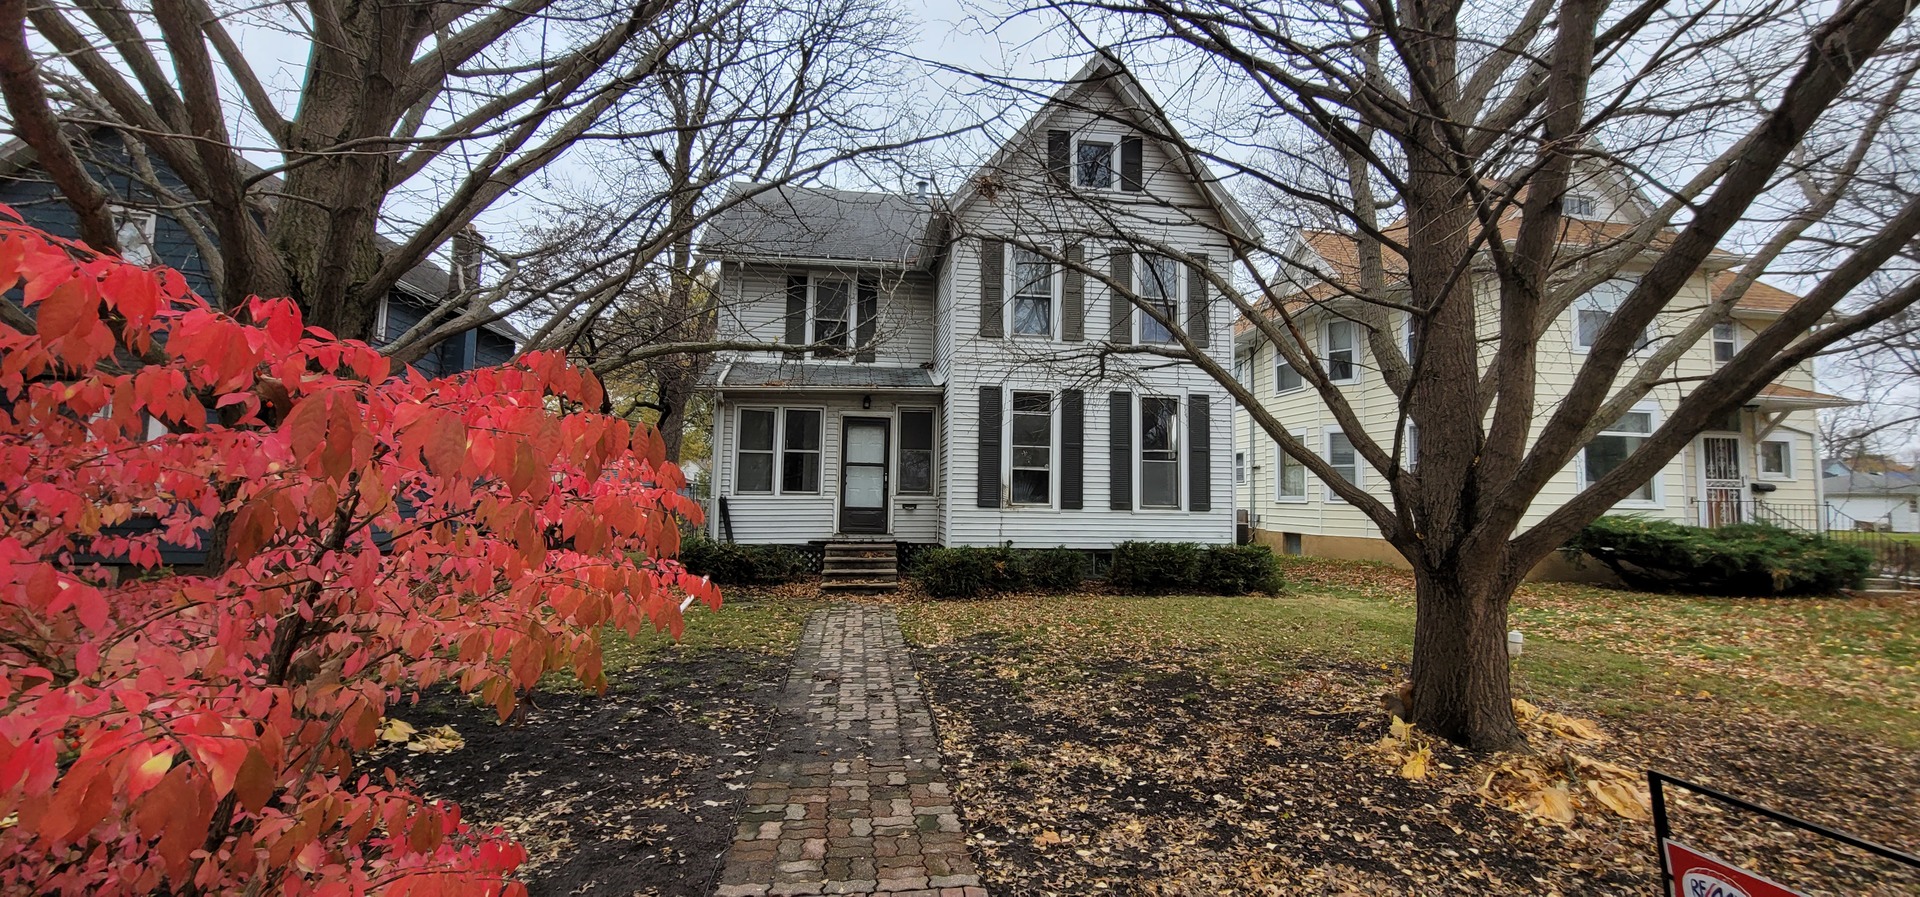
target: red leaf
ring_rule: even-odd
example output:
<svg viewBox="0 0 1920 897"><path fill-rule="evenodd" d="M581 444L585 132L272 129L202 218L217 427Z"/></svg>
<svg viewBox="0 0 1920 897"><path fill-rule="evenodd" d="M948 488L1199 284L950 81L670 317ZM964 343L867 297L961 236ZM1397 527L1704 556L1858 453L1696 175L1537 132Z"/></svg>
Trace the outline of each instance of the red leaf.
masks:
<svg viewBox="0 0 1920 897"><path fill-rule="evenodd" d="M468 446L467 427L457 414L436 409L422 417L413 429L418 432L420 452L432 473L445 477L459 476L464 468Z"/></svg>

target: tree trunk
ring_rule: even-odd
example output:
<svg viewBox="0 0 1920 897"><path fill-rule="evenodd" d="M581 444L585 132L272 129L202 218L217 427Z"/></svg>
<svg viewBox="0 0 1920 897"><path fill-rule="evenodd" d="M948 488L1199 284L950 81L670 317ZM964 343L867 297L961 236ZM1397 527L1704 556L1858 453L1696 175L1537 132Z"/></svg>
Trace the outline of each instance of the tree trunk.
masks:
<svg viewBox="0 0 1920 897"><path fill-rule="evenodd" d="M1411 722L1429 733L1479 751L1524 750L1527 743L1514 718L1506 643L1507 611L1515 585L1468 573L1454 564L1431 570L1416 569L1417 613L1413 649Z"/></svg>

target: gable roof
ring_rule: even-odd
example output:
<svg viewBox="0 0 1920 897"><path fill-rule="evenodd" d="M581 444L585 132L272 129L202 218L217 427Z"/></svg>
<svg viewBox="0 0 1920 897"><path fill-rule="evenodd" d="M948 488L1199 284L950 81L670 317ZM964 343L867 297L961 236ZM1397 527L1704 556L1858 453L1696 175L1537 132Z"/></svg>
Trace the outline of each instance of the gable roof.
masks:
<svg viewBox="0 0 1920 897"><path fill-rule="evenodd" d="M770 188L745 181L729 184L726 206L709 221L701 240L701 253L716 259L825 260L913 269L924 266L933 256L934 242L929 236L934 217L929 200L890 193L853 191L790 185Z"/></svg>
<svg viewBox="0 0 1920 897"><path fill-rule="evenodd" d="M1178 134L1164 110L1111 49L1101 48L1085 65L1058 88L1044 105L984 162L953 197L950 207L956 211L967 206L981 194L977 187L989 173L1005 166L1018 148L1028 145L1044 132L1054 117L1072 108L1072 95L1092 84L1102 84L1116 91L1130 110L1141 110L1152 117L1150 130L1169 135ZM1220 214L1232 234L1250 243L1257 243L1262 236L1258 225L1199 156L1157 140L1184 169L1185 173Z"/></svg>
<svg viewBox="0 0 1920 897"><path fill-rule="evenodd" d="M1823 485L1825 495L1920 495L1920 483L1910 474L1852 473L1846 475L1827 477Z"/></svg>

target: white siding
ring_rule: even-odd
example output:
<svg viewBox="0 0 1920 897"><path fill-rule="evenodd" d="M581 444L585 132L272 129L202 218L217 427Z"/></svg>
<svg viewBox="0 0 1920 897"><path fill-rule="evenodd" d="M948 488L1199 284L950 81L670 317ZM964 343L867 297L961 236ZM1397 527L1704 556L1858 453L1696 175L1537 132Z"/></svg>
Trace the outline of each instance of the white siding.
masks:
<svg viewBox="0 0 1920 897"><path fill-rule="evenodd" d="M729 298L720 310L717 330L722 338L774 343L784 339L787 279L790 274L828 275L838 277L878 276L880 280L875 364L915 366L933 360L935 287L932 276L921 273L843 271L729 263L722 274L721 293ZM733 357L779 358L775 353L746 353ZM834 363L855 363L849 360L834 360Z"/></svg>
<svg viewBox="0 0 1920 897"><path fill-rule="evenodd" d="M938 395L897 396L873 393L871 409L862 409L860 394L765 391L758 393L728 393L725 402L715 407L715 494L727 496L734 538L744 544L797 544L828 539L838 532L842 420L847 417L892 418L896 424L890 440L890 538L897 541L926 543L937 541L941 481L937 456L934 495L898 495L899 436L896 411L901 408L928 408L936 410L936 434L944 417ZM736 485L736 438L739 408L817 409L823 411L820 489L817 494L739 494ZM716 536L721 533L716 502L710 529ZM779 477L776 446L776 483Z"/></svg>

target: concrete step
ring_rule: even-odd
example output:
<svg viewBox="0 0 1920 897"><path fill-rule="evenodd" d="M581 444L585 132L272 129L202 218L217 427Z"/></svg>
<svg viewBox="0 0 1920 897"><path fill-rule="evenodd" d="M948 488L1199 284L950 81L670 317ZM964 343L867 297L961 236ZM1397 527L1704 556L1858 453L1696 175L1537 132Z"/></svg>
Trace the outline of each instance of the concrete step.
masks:
<svg viewBox="0 0 1920 897"><path fill-rule="evenodd" d="M881 568L892 569L897 565L897 560L893 556L875 557L853 556L827 556L823 562L823 567L828 568L838 567L845 569L877 569Z"/></svg>

